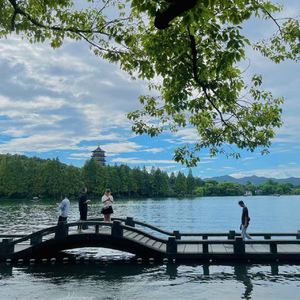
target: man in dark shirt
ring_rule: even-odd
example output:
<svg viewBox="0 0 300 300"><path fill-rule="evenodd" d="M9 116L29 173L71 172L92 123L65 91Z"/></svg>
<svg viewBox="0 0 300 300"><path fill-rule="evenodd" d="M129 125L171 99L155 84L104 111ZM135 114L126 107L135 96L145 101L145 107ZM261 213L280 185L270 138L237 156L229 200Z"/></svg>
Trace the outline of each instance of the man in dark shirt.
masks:
<svg viewBox="0 0 300 300"><path fill-rule="evenodd" d="M242 212L241 221L240 230L241 228L241 233L243 240L247 239L251 239L250 235L246 232L249 225L250 218L249 216L248 209L245 205L243 201L239 201L238 204L243 208Z"/></svg>
<svg viewBox="0 0 300 300"><path fill-rule="evenodd" d="M79 207L80 217L80 221L85 221L87 220L88 202L90 202L87 197L87 187L83 188L81 193L79 197ZM82 225L84 226L79 226L78 230L81 231L81 229L87 229L87 225Z"/></svg>

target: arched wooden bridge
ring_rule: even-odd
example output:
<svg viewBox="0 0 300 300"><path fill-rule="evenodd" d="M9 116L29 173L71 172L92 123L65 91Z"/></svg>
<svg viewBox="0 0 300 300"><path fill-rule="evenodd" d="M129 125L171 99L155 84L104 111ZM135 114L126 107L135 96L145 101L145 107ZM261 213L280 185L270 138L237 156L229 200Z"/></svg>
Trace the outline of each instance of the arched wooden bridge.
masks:
<svg viewBox="0 0 300 300"><path fill-rule="evenodd" d="M279 261L284 262L293 262L300 261L300 232L294 233L252 233L253 240L243 241L238 233L231 231L224 233L184 233L177 231L170 232L128 217L126 218L114 218L112 223L103 222L103 219L92 219L85 222L73 222L47 228L25 236L4 234L0 235L0 260L10 259L14 261L21 259L54 257L64 250L85 247L103 247L128 252L134 254L138 257L160 259L192 260L201 262L214 261L232 262L236 261L255 262ZM78 233L77 226L88 225L89 229Z"/></svg>

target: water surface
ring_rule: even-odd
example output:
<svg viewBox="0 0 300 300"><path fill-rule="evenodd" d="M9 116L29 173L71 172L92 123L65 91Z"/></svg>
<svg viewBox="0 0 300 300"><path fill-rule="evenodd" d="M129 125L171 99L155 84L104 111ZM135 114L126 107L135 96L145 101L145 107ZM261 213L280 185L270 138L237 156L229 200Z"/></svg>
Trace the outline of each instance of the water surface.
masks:
<svg viewBox="0 0 300 300"><path fill-rule="evenodd" d="M174 264L151 264L147 262L141 264L130 262L130 254L94 248L86 248L77 251L82 255L89 255L110 258L99 264L58 264L9 266L5 264L0 265L0 299L148 299L294 299L299 299L300 285L300 265L259 265L237 264L232 265ZM245 201L249 209L251 220L249 232L296 232L300 227L300 196L257 197L220 197L185 199L155 199L117 201L114 208L116 217L130 216L168 230L215 232L222 232L239 229L241 210L237 203L241 199ZM56 204L43 202L35 203L28 201L15 202L3 200L0 204L0 232L27 233L56 224L58 213ZM100 217L100 201L94 200L89 210L89 217ZM76 202L72 202L69 222L78 220L78 208Z"/></svg>

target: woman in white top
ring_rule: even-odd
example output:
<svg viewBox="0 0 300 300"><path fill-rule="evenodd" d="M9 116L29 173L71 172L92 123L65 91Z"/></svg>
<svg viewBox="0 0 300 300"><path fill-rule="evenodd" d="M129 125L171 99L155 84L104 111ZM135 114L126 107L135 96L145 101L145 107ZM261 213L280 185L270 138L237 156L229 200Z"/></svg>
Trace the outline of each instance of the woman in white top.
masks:
<svg viewBox="0 0 300 300"><path fill-rule="evenodd" d="M106 189L104 194L102 197L102 204L103 206L101 212L104 216L104 221L106 222L110 222L111 220L111 215L113 212L112 203L113 205L113 201L114 203L113 196L112 197L110 189Z"/></svg>

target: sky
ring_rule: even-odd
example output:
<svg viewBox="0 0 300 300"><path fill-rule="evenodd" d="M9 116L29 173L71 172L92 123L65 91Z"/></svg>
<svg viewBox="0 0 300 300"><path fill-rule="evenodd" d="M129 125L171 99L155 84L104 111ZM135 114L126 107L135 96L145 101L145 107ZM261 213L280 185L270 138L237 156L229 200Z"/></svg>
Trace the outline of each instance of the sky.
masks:
<svg viewBox="0 0 300 300"><path fill-rule="evenodd" d="M106 151L108 165L125 164L131 167L145 167L150 170L153 165L169 173L181 171L187 173L188 168L172 160L175 147L194 142L196 132L187 128L172 134L166 134L153 138L144 135L138 136L131 131L131 122L127 119L126 114L139 108L138 95L147 94L147 83L139 80L134 81L116 65L105 62L93 54L86 43L66 41L60 49L53 49L47 44L31 44L14 35L0 41L0 153L22 154L30 157L34 156L47 159L56 158L67 164L81 167L91 155L91 151L99 146ZM300 146L300 64L293 62L286 62L276 65L249 49L247 55L249 66L245 75L249 77L256 72L263 75L264 87L272 92L276 97L284 96L285 100L283 107L283 126L276 131L276 135L269 150L270 154L262 156L258 150L253 153L242 151L240 159L228 158L222 155L212 158L204 152L197 167L192 168L193 175L205 178L226 175L241 177L254 175L277 178L300 177L300 160L299 156ZM271 23L267 26L261 21L256 20L244 25L247 36L255 40L269 35L276 31L276 25ZM282 0L277 2L285 5L285 9L281 16L295 17L300 15L300 0Z"/></svg>

